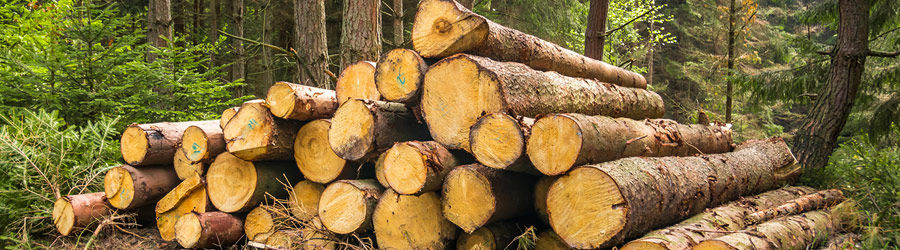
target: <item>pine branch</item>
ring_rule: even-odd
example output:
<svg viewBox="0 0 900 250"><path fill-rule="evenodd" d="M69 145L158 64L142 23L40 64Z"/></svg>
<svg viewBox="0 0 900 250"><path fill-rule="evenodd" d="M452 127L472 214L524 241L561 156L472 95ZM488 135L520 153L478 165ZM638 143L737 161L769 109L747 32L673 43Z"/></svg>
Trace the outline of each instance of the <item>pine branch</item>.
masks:
<svg viewBox="0 0 900 250"><path fill-rule="evenodd" d="M899 54L900 56L900 51L888 52L879 51L875 51L869 50L870 51L866 54L869 56L878 57L888 57L893 58L898 56Z"/></svg>
<svg viewBox="0 0 900 250"><path fill-rule="evenodd" d="M899 26L892 29L882 33L876 36L869 40L870 42L881 38L887 35L888 34L898 30L900 30L900 26Z"/></svg>
<svg viewBox="0 0 900 250"><path fill-rule="evenodd" d="M640 15L630 20L624 24L623 24L618 27L608 31L603 35L604 37L612 35L615 32L631 24L632 23L658 9L660 7L655 7L651 9L646 11Z"/></svg>

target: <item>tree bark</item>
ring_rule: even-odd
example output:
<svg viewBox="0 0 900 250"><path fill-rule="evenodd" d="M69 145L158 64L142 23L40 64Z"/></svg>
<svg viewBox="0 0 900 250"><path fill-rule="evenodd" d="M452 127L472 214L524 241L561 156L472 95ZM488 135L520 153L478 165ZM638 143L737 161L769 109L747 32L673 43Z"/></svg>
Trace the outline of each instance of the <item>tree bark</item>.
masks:
<svg viewBox="0 0 900 250"><path fill-rule="evenodd" d="M123 165L111 169L107 172L104 178L104 190L109 204L116 208L125 210L134 209L149 204L155 203L177 185L180 181L174 170L168 166L151 166L140 168L136 168L127 165Z"/></svg>
<svg viewBox="0 0 900 250"><path fill-rule="evenodd" d="M162 239L166 241L170 241L175 240L175 225L179 217L185 214L193 212L203 213L214 210L208 198L207 189L200 175L195 175L183 181L162 198L159 201L156 205L156 225Z"/></svg>
<svg viewBox="0 0 900 250"><path fill-rule="evenodd" d="M441 214L441 201L438 193L429 192L418 195L401 195L388 188L381 196L372 216L376 240L380 249L446 249L456 237L458 229Z"/></svg>
<svg viewBox="0 0 900 250"><path fill-rule="evenodd" d="M343 68L353 63L360 61L376 61L381 53L382 44L381 17L381 1L361 0L343 0L343 17L340 44L340 67Z"/></svg>
<svg viewBox="0 0 900 250"><path fill-rule="evenodd" d="M461 152L451 152L435 141L407 141L395 143L386 153L383 170L386 180L395 192L405 195L416 195L441 189L445 177L451 170L459 165L471 163L472 159Z"/></svg>
<svg viewBox="0 0 900 250"><path fill-rule="evenodd" d="M585 33L585 56L595 59L599 61L603 59L604 45L606 34L606 27L609 4L609 0L591 0L588 15L588 21Z"/></svg>
<svg viewBox="0 0 900 250"><path fill-rule="evenodd" d="M838 37L834 53L831 60L831 67L828 80L811 109L794 138L792 147L797 155L798 160L806 169L817 170L826 166L830 155L836 146L839 134L845 125L852 107L860 85L868 50L868 24L869 2L865 0L839 0L838 5L840 20L838 30Z"/></svg>
<svg viewBox="0 0 900 250"><path fill-rule="evenodd" d="M362 180L343 180L337 181L327 186L323 192L319 202L318 213L322 223L329 231L339 234L361 233L371 231L373 228L372 217L377 203L384 189L373 179L364 179Z"/></svg>
<svg viewBox="0 0 900 250"><path fill-rule="evenodd" d="M302 173L305 179L319 183L326 184L335 180L368 178L374 175L372 167L368 166L361 162L348 161L341 158L334 152L329 144L329 131L332 124L331 120L325 119L320 119L308 123L301 127L295 138L293 146L294 154L294 158L299 169Z"/></svg>
<svg viewBox="0 0 900 250"><path fill-rule="evenodd" d="M799 171L789 149L781 138L750 141L737 147L734 152L692 157L627 158L601 164L578 167L556 181L549 190L547 202L551 225L558 234L571 246L577 248L601 248L620 244L624 239L638 237L655 228L673 224L706 209L748 195L773 189L793 179Z"/></svg>
<svg viewBox="0 0 900 250"><path fill-rule="evenodd" d="M271 8L280 4L269 1L266 1L262 8L263 24L261 38L262 42L266 44L272 44L273 21L274 17ZM262 84L269 84L275 82L273 63L273 54L271 49L262 47L261 52L263 70L261 80Z"/></svg>
<svg viewBox="0 0 900 250"><path fill-rule="evenodd" d="M404 30L403 21L404 13L403 0L393 0L393 9L394 13L392 14L393 18L393 44L395 48L400 48L404 43Z"/></svg>
<svg viewBox="0 0 900 250"><path fill-rule="evenodd" d="M414 114L404 104L358 99L354 99L344 103L335 113L329 133L328 139L331 147L337 155L344 159L352 161L364 161L374 158L391 147L397 142L417 140L430 140L427 128L417 120Z"/></svg>
<svg viewBox="0 0 900 250"><path fill-rule="evenodd" d="M206 178L207 185L209 190L209 199L214 206L221 211L230 213L247 211L258 205L268 197L287 198L287 192L281 183L285 183L292 186L300 180L299 170L290 162L284 161L259 161L253 162L243 160L229 153L224 153L219 155L209 168Z"/></svg>
<svg viewBox="0 0 900 250"><path fill-rule="evenodd" d="M52 216L53 222L58 232L63 236L67 236L74 231L84 229L94 224L99 220L111 214L114 211L107 206L104 192L96 192L76 195L64 196L59 198L55 201Z"/></svg>
<svg viewBox="0 0 900 250"><path fill-rule="evenodd" d="M837 189L830 189L828 190L823 190L818 192L793 199L779 206L760 211L747 215L745 220L750 223L757 223L767 221L779 217L790 215L794 215L835 205L843 201L844 197L841 191Z"/></svg>
<svg viewBox="0 0 900 250"><path fill-rule="evenodd" d="M332 117L338 106L335 91L285 82L277 82L270 88L266 97L266 102L269 106L270 111L276 116L281 118L305 121Z"/></svg>
<svg viewBox="0 0 900 250"><path fill-rule="evenodd" d="M242 220L236 216L227 213L219 212L210 212L200 213L192 212L179 217L176 223L175 232L177 241L182 247L198 249L218 248L235 244L244 236Z"/></svg>
<svg viewBox="0 0 900 250"><path fill-rule="evenodd" d="M123 133L120 140L120 150L124 160L127 164L135 166L154 165L167 165L171 164L178 146L181 142L183 133L186 128L194 125L201 126L210 126L219 122L215 120L208 120L206 121L172 122L166 122L143 124L131 124Z"/></svg>
<svg viewBox="0 0 900 250"><path fill-rule="evenodd" d="M533 194L536 177L530 175L491 168L478 164L472 164L457 167L448 174L443 187L442 196L443 213L446 218L461 228L466 232L471 233L477 229L492 222L513 218L533 213Z"/></svg>
<svg viewBox="0 0 900 250"><path fill-rule="evenodd" d="M292 142L301 123L293 120L286 120L274 117L263 100L254 100L243 103L239 110L223 129L227 150L239 158L252 161L267 160L291 160L293 155Z"/></svg>
<svg viewBox="0 0 900 250"><path fill-rule="evenodd" d="M470 149L472 153L478 161L488 167L532 174L539 174L526 154L526 142L531 132L531 128L535 121L535 119L524 117L515 118L503 113L491 113L481 117L477 121L471 128L469 137Z"/></svg>
<svg viewBox="0 0 900 250"><path fill-rule="evenodd" d="M218 0L209 0L209 12L207 13L208 17L209 35L209 43L215 44L218 40L218 21L219 7ZM217 51L211 49L209 57L209 64L208 69L212 70L217 67L216 59Z"/></svg>
<svg viewBox="0 0 900 250"><path fill-rule="evenodd" d="M182 36L186 35L186 27L185 18L187 15L189 8L187 5L187 0L174 0L172 3L172 14L171 12L173 27L173 37L177 35L181 35Z"/></svg>
<svg viewBox="0 0 900 250"><path fill-rule="evenodd" d="M234 61L231 67L232 71L231 80L234 81L245 78L245 69L243 40L238 39L233 39L234 53ZM240 37L244 37L244 29L243 25L244 13L244 0L231 0L233 4L232 7L232 25L234 29L234 35ZM270 83L262 83L266 85Z"/></svg>
<svg viewBox="0 0 900 250"><path fill-rule="evenodd" d="M328 51L328 46L326 38L326 20L324 0L294 0L294 18L295 20L294 31L296 39L294 45L299 55L307 63L312 75L307 75L300 70L297 71L296 81L301 84L310 82L309 78L314 80L321 85L316 87L330 89L334 88L327 74L329 62Z"/></svg>
<svg viewBox="0 0 900 250"><path fill-rule="evenodd" d="M726 104L725 117L726 123L731 123L732 119L733 88L733 85L731 77L733 74L735 60L734 56L736 33L735 26L735 18L737 10L735 9L736 1L734 0L730 0L729 10L728 10L727 39L727 52L726 59L727 63L726 82Z"/></svg>
<svg viewBox="0 0 900 250"><path fill-rule="evenodd" d="M416 105L420 99L422 85L424 77L428 67L424 60L413 50L399 48L390 51L382 55L378 61L374 75L375 83L377 89L381 96L387 101L398 102L410 105Z"/></svg>
<svg viewBox="0 0 900 250"><path fill-rule="evenodd" d="M423 115L435 140L453 149L469 149L469 128L485 113L504 112L514 116L534 117L543 114L567 112L630 118L637 119L662 117L664 110L664 105L660 96L653 92L643 89L622 87L589 79L575 78L561 75L555 72L543 72L532 69L521 63L499 62L483 57L461 54L446 58L435 64L426 72L421 104Z"/></svg>
<svg viewBox="0 0 900 250"><path fill-rule="evenodd" d="M150 3L148 11L148 44L155 47L166 47L167 43L166 39L172 39L172 27L171 4L170 0L150 0ZM159 56L154 52L147 53L147 62L154 62Z"/></svg>

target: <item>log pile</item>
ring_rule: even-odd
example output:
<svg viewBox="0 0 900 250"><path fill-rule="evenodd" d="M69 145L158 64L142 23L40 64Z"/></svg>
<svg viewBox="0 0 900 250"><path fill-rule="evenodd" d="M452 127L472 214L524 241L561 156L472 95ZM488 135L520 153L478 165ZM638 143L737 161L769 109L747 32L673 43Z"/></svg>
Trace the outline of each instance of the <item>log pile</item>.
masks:
<svg viewBox="0 0 900 250"><path fill-rule="evenodd" d="M663 118L663 99L648 88L642 75L589 58L544 40L502 26L472 12L452 0L422 0L412 30L412 49L395 49L384 54L377 62L360 61L342 70L334 91L285 82L274 83L265 98L224 110L220 120L133 124L122 133L121 148L125 165L107 171L103 192L62 197L54 204L53 221L62 235L87 227L118 209L125 211L154 207L160 236L188 248L207 248L238 244L267 249L336 249L365 238L377 249L505 249L523 242L536 243L537 249L585 249L619 247L625 249L746 249L758 246L774 249L815 248L832 236L847 235L855 215L840 191L791 186L800 169L782 138L752 140L734 145L729 124L683 124Z"/></svg>

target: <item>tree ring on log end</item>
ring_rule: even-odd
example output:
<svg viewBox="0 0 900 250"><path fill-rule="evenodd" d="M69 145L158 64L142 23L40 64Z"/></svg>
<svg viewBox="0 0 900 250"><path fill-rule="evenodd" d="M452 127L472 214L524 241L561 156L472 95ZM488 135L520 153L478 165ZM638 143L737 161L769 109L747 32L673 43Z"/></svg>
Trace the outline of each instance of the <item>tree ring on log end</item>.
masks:
<svg viewBox="0 0 900 250"><path fill-rule="evenodd" d="M249 240L259 242L266 242L268 237L274 232L274 221L272 216L265 206L259 206L250 211L245 218L244 229L245 234Z"/></svg>
<svg viewBox="0 0 900 250"><path fill-rule="evenodd" d="M243 104L239 112L231 119L223 130L223 134L227 144L227 148L229 152L242 159L252 160L267 153L271 140L274 123L274 119L263 101L254 101Z"/></svg>
<svg viewBox="0 0 900 250"><path fill-rule="evenodd" d="M414 51L407 49L398 48L390 51L381 56L376 66L375 77L375 83L378 90L386 100L396 102L403 102L412 101L415 97L421 87L421 83L425 73L427 66L421 57Z"/></svg>
<svg viewBox="0 0 900 250"><path fill-rule="evenodd" d="M340 234L348 234L357 230L364 223L367 216L367 201L365 191L359 189L352 184L341 182L335 182L327 187L322 193L318 209L319 216L323 225L330 231Z"/></svg>
<svg viewBox="0 0 900 250"><path fill-rule="evenodd" d="M599 247L617 235L625 226L628 207L621 192L618 188L618 184L606 173L598 169L590 167L581 167L575 169L552 184L547 195L547 205L551 226L568 245L578 248L586 249Z"/></svg>
<svg viewBox="0 0 900 250"><path fill-rule="evenodd" d="M134 181L130 173L124 168L120 167L116 167L108 170L104 178L104 191L110 205L120 209L125 209L129 208L134 198L135 191L134 188Z"/></svg>
<svg viewBox="0 0 900 250"><path fill-rule="evenodd" d="M443 214L452 222L467 232L472 232L484 224L491 218L494 213L496 202L489 180L478 172L474 170L465 168L459 168L450 172L445 181L443 192Z"/></svg>
<svg viewBox="0 0 900 250"><path fill-rule="evenodd" d="M131 125L124 131L120 140L120 145L123 158L128 164L137 164L143 161L146 156L150 146L147 133L139 125Z"/></svg>
<svg viewBox="0 0 900 250"><path fill-rule="evenodd" d="M291 210L294 216L300 220L309 221L313 220L317 215L318 204L325 187L324 185L307 180L305 180L297 183L293 188L293 193L289 196Z"/></svg>
<svg viewBox="0 0 900 250"><path fill-rule="evenodd" d="M191 126L186 128L183 134L181 148L186 158L187 159L193 162L197 162L207 158L209 158L208 143L209 140L202 128L195 126Z"/></svg>
<svg viewBox="0 0 900 250"><path fill-rule="evenodd" d="M72 231L74 227L75 221L74 209L69 199L65 197L61 197L55 201L53 210L52 215L54 224L57 230L61 235L65 236L69 235Z"/></svg>
<svg viewBox="0 0 900 250"><path fill-rule="evenodd" d="M204 163L199 161L195 162L188 159L186 154L181 147L175 154L174 159L173 165L175 170L178 177L183 180L189 178L195 174L204 175Z"/></svg>
<svg viewBox="0 0 900 250"><path fill-rule="evenodd" d="M500 247L496 246L496 239L492 231L486 227L482 227L469 234L462 234L457 242L456 249L470 249L474 250L479 249L501 249L507 247L505 246Z"/></svg>
<svg viewBox="0 0 900 250"><path fill-rule="evenodd" d="M218 156L215 161L210 167L207 174L207 186L210 200L214 206L223 212L235 212L243 208L252 197L256 189L257 181L257 172L252 162L243 160L227 153L223 153Z"/></svg>
<svg viewBox="0 0 900 250"><path fill-rule="evenodd" d="M531 133L527 143L527 154L537 170L547 175L558 175L563 174L571 168L576 162L583 143L581 128L574 120L564 115L550 115L536 121L532 128Z"/></svg>
<svg viewBox="0 0 900 250"><path fill-rule="evenodd" d="M201 222L197 214L193 213L188 213L179 217L175 224L176 239L179 244L183 247L188 248L194 248L197 244L200 239L202 231L202 227Z"/></svg>
<svg viewBox="0 0 900 250"><path fill-rule="evenodd" d="M389 185L399 194L414 194L420 191L425 185L427 178L428 169L427 168L426 157L421 154L417 149L405 143L397 143L387 151L384 161L384 172L385 178Z"/></svg>
<svg viewBox="0 0 900 250"><path fill-rule="evenodd" d="M341 72L339 77L335 86L335 91L337 103L343 103L348 100L354 99L381 100L381 94L379 93L375 83L375 74L376 66L374 62L368 61L359 61L348 66Z"/></svg>
<svg viewBox="0 0 900 250"><path fill-rule="evenodd" d="M472 127L470 134L470 143L472 153L479 162L486 166L500 169L504 169L511 165L523 155L523 151L525 144L525 137L522 133L521 128L517 121L511 116L501 113L491 113L480 118Z"/></svg>
<svg viewBox="0 0 900 250"><path fill-rule="evenodd" d="M312 181L320 183L328 183L336 179L341 173L347 162L335 154L328 142L328 132L331 125L331 121L326 119L320 119L308 123L302 126L295 137L293 148L295 161L299 169L305 178Z"/></svg>
<svg viewBox="0 0 900 250"><path fill-rule="evenodd" d="M466 51L480 44L486 39L488 32L488 23L482 16L468 14L459 8L465 8L453 1L441 0L426 0L420 2L411 33L413 48L423 56L431 58L447 56Z"/></svg>
<svg viewBox="0 0 900 250"><path fill-rule="evenodd" d="M374 142L374 125L375 119L371 111L363 100L353 99L342 104L335 113L328 134L328 139L331 149L341 158L348 160L358 160L364 157L368 153L373 150Z"/></svg>
<svg viewBox="0 0 900 250"><path fill-rule="evenodd" d="M271 87L270 87L266 96L266 101L270 107L270 110L274 116L285 118L293 112L297 98L294 90L291 86L284 82L277 82Z"/></svg>

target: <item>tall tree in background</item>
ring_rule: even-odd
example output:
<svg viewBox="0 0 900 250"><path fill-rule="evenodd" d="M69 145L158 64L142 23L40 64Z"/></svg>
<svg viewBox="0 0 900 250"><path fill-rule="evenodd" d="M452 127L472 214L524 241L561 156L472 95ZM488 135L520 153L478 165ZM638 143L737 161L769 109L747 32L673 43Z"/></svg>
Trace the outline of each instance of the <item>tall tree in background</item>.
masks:
<svg viewBox="0 0 900 250"><path fill-rule="evenodd" d="M232 65L231 80L234 81L245 78L244 48L242 39L233 39L234 53L234 62ZM244 14L244 4L243 0L231 0L233 4L232 7L232 25L234 29L234 35L240 37L244 37L244 28L243 24ZM272 84L270 83L262 83L265 84Z"/></svg>
<svg viewBox="0 0 900 250"><path fill-rule="evenodd" d="M209 43L216 43L218 40L218 0L209 0L208 24L209 30ZM216 51L211 51L209 57L209 69L212 69L216 67Z"/></svg>
<svg viewBox="0 0 900 250"><path fill-rule="evenodd" d="M324 0L294 0L294 21L295 19L294 32L297 38L294 42L294 47L310 69L311 76L305 74L303 70L297 70L296 77L298 83L305 84L310 84L309 79L313 79L320 85L315 87L334 89L326 73L329 63L327 42L326 35L326 20Z"/></svg>
<svg viewBox="0 0 900 250"><path fill-rule="evenodd" d="M393 41L394 47L401 47L404 41L404 32L403 19L404 15L403 6L403 0L393 0L393 15L392 13L393 19L393 34L394 38Z"/></svg>
<svg viewBox="0 0 900 250"><path fill-rule="evenodd" d="M266 44L272 44L273 20L272 9L271 11L272 4L272 0L267 0L261 4L262 6L262 15L263 19L262 24L263 25L261 37L262 42ZM263 69L261 82L268 85L274 83L274 71L272 67L272 50L264 47L261 51L262 63Z"/></svg>
<svg viewBox="0 0 900 250"><path fill-rule="evenodd" d="M726 76L726 93L725 116L726 123L732 123L733 101L733 81L732 77L735 69L735 53L738 48L737 44L738 40L744 37L745 32L749 25L753 23L756 15L757 7L755 0L729 0L729 4L726 9L727 14L726 29L727 34L726 55L726 63L727 67Z"/></svg>
<svg viewBox="0 0 900 250"><path fill-rule="evenodd" d="M590 0L590 7L588 15L587 28L585 32L585 55L588 57L593 58L601 61L603 57L603 48L605 40L606 26L609 4L609 0Z"/></svg>
<svg viewBox="0 0 900 250"><path fill-rule="evenodd" d="M340 45L340 64L341 70L348 65L362 60L377 61L382 49L381 40L382 36L381 13L380 6L382 1L364 0L343 0L343 16Z"/></svg>
<svg viewBox="0 0 900 250"><path fill-rule="evenodd" d="M148 36L147 34L148 43L157 47L163 47L167 46L166 39L172 39L172 27L171 4L170 0L151 0L148 10ZM157 57L156 53L147 53L147 60L152 63Z"/></svg>
<svg viewBox="0 0 900 250"><path fill-rule="evenodd" d="M192 33L192 37L194 41L194 44L198 44L202 39L201 33L202 27L201 20L204 9L203 4L203 0L193 0L193 14L192 19L193 17Z"/></svg>

